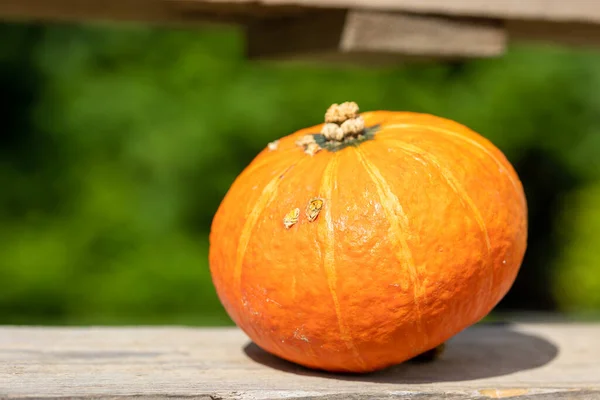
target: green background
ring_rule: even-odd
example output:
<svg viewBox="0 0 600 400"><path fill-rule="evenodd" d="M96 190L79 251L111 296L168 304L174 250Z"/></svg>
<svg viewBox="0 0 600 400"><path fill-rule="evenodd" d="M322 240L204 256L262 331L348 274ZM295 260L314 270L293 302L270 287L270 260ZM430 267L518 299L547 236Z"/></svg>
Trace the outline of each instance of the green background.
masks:
<svg viewBox="0 0 600 400"><path fill-rule="evenodd" d="M220 305L211 284L207 260L209 228L213 214L234 178L269 141L321 121L328 104L348 100L357 101L363 110L384 109L428 112L460 121L492 140L516 167L525 185L530 211L529 248L518 281L496 311L550 311L576 315L594 314L600 307L600 53L547 46L513 46L504 58L453 63L425 63L376 69L342 66L282 65L246 61L242 34L235 29L217 28L184 31L130 26L47 26L0 24L0 93L2 98L0 149L0 324L164 324L217 325L231 323Z"/></svg>

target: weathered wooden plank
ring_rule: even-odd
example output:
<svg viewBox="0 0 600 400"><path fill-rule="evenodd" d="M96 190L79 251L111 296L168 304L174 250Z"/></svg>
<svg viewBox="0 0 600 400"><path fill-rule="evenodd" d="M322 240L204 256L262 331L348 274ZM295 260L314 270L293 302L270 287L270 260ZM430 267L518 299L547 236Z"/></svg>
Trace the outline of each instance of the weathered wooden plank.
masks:
<svg viewBox="0 0 600 400"><path fill-rule="evenodd" d="M600 24L576 22L561 22L510 20L505 23L506 32L510 41L521 42L548 42L570 46L597 48L600 44ZM596 3L600 5L600 2Z"/></svg>
<svg viewBox="0 0 600 400"><path fill-rule="evenodd" d="M50 328L0 327L0 398L72 397L81 398L115 398L130 396L146 398L183 397L214 399L270 399L280 398L349 399L425 398L480 399L513 396L522 399L600 399L600 324L529 323L505 325L479 325L468 329L451 340L440 360L430 363L407 363L370 375L336 375L307 370L269 355L251 343L242 332L234 328L195 329L174 327L154 328Z"/></svg>
<svg viewBox="0 0 600 400"><path fill-rule="evenodd" d="M190 26L209 23L242 24L249 19L259 18L271 16L283 16L300 12L304 8L292 6L281 6L265 7L244 3L240 3L233 7L228 4L204 3L205 7L199 7L200 3L192 10L187 10L178 3L167 0L107 0L103 1L93 0L0 0L0 19L11 21L68 22L128 22L180 26Z"/></svg>
<svg viewBox="0 0 600 400"><path fill-rule="evenodd" d="M250 4L268 6L285 6L300 5L304 7L339 8L346 9L350 8L398 11L407 11L419 13L490 18L540 20L570 22L574 21L583 22L600 22L600 2L592 0L495 0L394 0L167 0L181 5L189 9L196 7L204 7L210 4L228 5L233 8L242 4Z"/></svg>
<svg viewBox="0 0 600 400"><path fill-rule="evenodd" d="M453 1L441 0L108 0L104 1L84 0L1 0L0 5L0 15L6 18L75 19L108 19L146 21L181 21L189 18L176 11L179 9L190 10L194 9L228 11L247 13L262 12L266 9L273 9L278 13L284 10L296 10L304 8L338 8L347 9L354 8L440 14L445 15L508 19L522 19L573 22L600 22L600 2L587 0L506 0L500 1L478 0L457 0Z"/></svg>
<svg viewBox="0 0 600 400"><path fill-rule="evenodd" d="M333 54L342 54L355 61L369 62L371 57L383 54L422 57L438 57L453 58L498 56L504 53L506 44L506 32L500 24L489 21L484 22L454 18L423 16L373 11L353 10L326 11L307 13L299 17L267 19L250 25L247 34L248 38L249 54L251 58L287 59L292 58L326 58Z"/></svg>
<svg viewBox="0 0 600 400"><path fill-rule="evenodd" d="M0 5L0 16L5 19L14 20L34 20L69 21L92 20L140 21L147 22L172 21L184 21L186 16L170 3L160 0L128 0L108 1L86 0L1 0Z"/></svg>

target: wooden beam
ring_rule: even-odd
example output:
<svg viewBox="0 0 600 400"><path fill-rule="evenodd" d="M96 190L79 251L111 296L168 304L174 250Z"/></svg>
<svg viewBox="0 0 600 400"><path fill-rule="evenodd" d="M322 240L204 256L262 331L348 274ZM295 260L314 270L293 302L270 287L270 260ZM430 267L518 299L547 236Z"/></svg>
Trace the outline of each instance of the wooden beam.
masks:
<svg viewBox="0 0 600 400"><path fill-rule="evenodd" d="M87 0L0 0L0 16L4 19L16 21L112 21L157 22L187 22L188 18L173 4L163 0L119 0L109 1Z"/></svg>
<svg viewBox="0 0 600 400"><path fill-rule="evenodd" d="M501 1L479 0L457 0L453 1L441 0L103 0L1 0L0 5L0 17L5 19L74 20L107 20L157 22L188 22L191 17L185 14L194 11L204 11L210 13L276 15L299 12L304 9L317 8L383 10L445 15L462 17L466 16L482 18L600 23L600 2L592 0L505 0Z"/></svg>
<svg viewBox="0 0 600 400"><path fill-rule="evenodd" d="M600 399L600 324L566 323L525 323L501 325L478 325L464 331L449 341L440 359L429 363L406 363L374 374L353 376L328 374L307 370L267 354L251 343L240 330L233 328L198 329L173 327L153 328L52 328L0 327L0 399L64 398L93 399L172 398L219 399L311 399L315 400L372 399L484 399L506 397L525 400L560 399Z"/></svg>
<svg viewBox="0 0 600 400"><path fill-rule="evenodd" d="M296 58L309 59L327 58L334 54L346 55L348 59L368 61L370 56L385 55L398 55L414 57L431 57L454 58L499 56L505 52L506 36L502 25L493 21L478 21L454 18L411 15L407 14L358 10L331 10L309 13L296 17L262 20L250 25L247 33L250 58L282 59Z"/></svg>
<svg viewBox="0 0 600 400"><path fill-rule="evenodd" d="M167 0L12 0L0 0L0 19L11 21L60 22L77 22L81 23L96 22L126 22L181 26L190 26L209 23L242 24L250 19L259 18L264 15L286 15L290 9L297 11L297 7L284 6L280 7L271 7L255 6L242 2L232 8L227 5L211 3L204 7L200 7L201 3L195 3L194 9L187 9L178 2Z"/></svg>
<svg viewBox="0 0 600 400"><path fill-rule="evenodd" d="M191 9L195 5L216 4L227 5L232 8L245 4L252 4L256 6L297 6L321 8L338 8L345 9L352 8L411 12L418 13L489 18L539 20L571 22L593 22L600 23L600 2L595 0L455 0L451 1L447 0L168 0Z"/></svg>
<svg viewBox="0 0 600 400"><path fill-rule="evenodd" d="M507 20L505 25L510 41L519 42L549 42L562 45L579 47L596 48L600 47L600 24L576 22L561 22L537 21Z"/></svg>
<svg viewBox="0 0 600 400"><path fill-rule="evenodd" d="M302 12L306 7L292 5L266 6L241 0L233 4L208 1L164 0L6 0L0 0L0 19L16 21L85 22L103 21L110 22L135 22L169 24L188 24L212 22L243 23L249 19L295 15Z"/></svg>

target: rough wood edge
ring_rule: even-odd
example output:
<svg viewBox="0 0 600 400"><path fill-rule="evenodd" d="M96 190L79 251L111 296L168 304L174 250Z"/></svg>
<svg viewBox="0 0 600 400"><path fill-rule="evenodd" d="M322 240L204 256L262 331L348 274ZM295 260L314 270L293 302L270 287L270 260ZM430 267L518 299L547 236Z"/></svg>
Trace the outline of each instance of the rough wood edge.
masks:
<svg viewBox="0 0 600 400"><path fill-rule="evenodd" d="M509 391L493 389L484 394L479 393L467 394L462 393L416 392L399 391L395 393L379 393L375 392L361 393L325 393L317 395L303 395L300 391L299 396L286 394L281 396L271 395L257 397L255 394L235 392L230 394L224 393L218 393L191 395L121 395L77 396L4 396L0 395L0 399L38 400L42 398L46 400L122 400L142 399L155 400L161 399L200 400L280 400L284 399L291 400L436 400L440 399L449 400L485 400L503 398L518 400L597 400L600 396L600 391L594 390L559 390L546 392L542 391L513 390Z"/></svg>
<svg viewBox="0 0 600 400"><path fill-rule="evenodd" d="M503 54L506 47L506 34L501 22L430 16L422 16L398 13L357 10L329 10L315 11L301 16L257 21L249 25L247 32L249 57L255 59L287 59L300 57L305 58L329 59L334 54L365 61L372 57L380 59L379 55L403 55L402 60L435 57L441 58L492 57Z"/></svg>
<svg viewBox="0 0 600 400"><path fill-rule="evenodd" d="M546 43L552 43L566 46L577 47L596 48L600 47L600 25L591 23L571 22L559 23L555 22L539 21L507 20L505 24L510 41L519 42Z"/></svg>
<svg viewBox="0 0 600 400"><path fill-rule="evenodd" d="M276 14L295 13L307 8L323 8L346 9L352 8L399 11L456 16L467 16L487 18L538 20L547 21L600 23L600 2L589 0L529 0L525 1L511 0L501 1L479 0L457 0L453 1L441 0L103 0L1 0L0 5L0 15L5 18L48 19L87 19L108 18L116 20L165 21L187 19L177 11L190 11L194 10L249 14Z"/></svg>
<svg viewBox="0 0 600 400"><path fill-rule="evenodd" d="M172 2L164 0L111 0L107 1L89 0L0 0L0 20L19 22L40 22L63 23L75 22L79 23L106 22L157 24L165 25L184 26L209 23L226 24L240 24L246 21L249 15L241 14L222 13L215 9L209 12L198 10L194 12L186 12Z"/></svg>
<svg viewBox="0 0 600 400"><path fill-rule="evenodd" d="M452 1L444 0L166 0L178 4L187 9L198 7L215 6L219 5L231 8L239 7L243 5L278 7L336 8L341 9L358 8L362 9L385 10L454 16L466 16L488 18L537 20L567 22L593 22L600 23L600 3L593 0L507 0L503 1L477 0L456 0Z"/></svg>
<svg viewBox="0 0 600 400"><path fill-rule="evenodd" d="M597 361L600 349L596 342L600 329L599 323L537 323L520 324L506 323L480 324L463 331L450 341L448 357L437 366L435 362L402 367L374 376L335 376L304 370L262 352L237 328L195 328L180 326L138 327L0 327L0 398L106 399L159 398L260 400L289 398L317 400L368 399L487 399L491 398L542 399L596 399L600 393L600 378ZM460 359L471 364L470 372L465 371Z"/></svg>

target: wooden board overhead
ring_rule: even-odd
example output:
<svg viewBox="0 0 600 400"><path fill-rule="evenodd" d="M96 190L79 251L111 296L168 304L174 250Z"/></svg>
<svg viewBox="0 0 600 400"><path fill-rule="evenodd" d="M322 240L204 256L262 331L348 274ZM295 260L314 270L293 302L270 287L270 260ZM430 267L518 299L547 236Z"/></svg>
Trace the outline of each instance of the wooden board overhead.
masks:
<svg viewBox="0 0 600 400"><path fill-rule="evenodd" d="M477 0L184 0L0 0L0 19L12 21L73 22L133 22L193 27L200 24L213 23L237 24L247 29L248 54L250 58L347 61L364 63L393 62L409 59L461 59L475 57L495 57L503 55L510 40L525 40L546 41L571 45L600 46L600 1L582 0L507 0L501 1Z"/></svg>
<svg viewBox="0 0 600 400"><path fill-rule="evenodd" d="M335 375L308 370L269 355L252 343L240 330L233 328L200 329L171 327L153 328L50 328L0 327L0 399L64 398L91 399L157 399L162 398L255 400L278 399L312 400L381 399L477 399L508 398L525 400L560 399L600 399L600 325L576 323L528 323L491 326L479 325L468 329L449 341L440 359L429 363L408 362L379 372L366 375Z"/></svg>
<svg viewBox="0 0 600 400"><path fill-rule="evenodd" d="M322 8L338 8L347 9L351 8L409 12L455 16L466 16L486 18L544 20L562 22L600 22L600 2L593 0L456 0L449 1L445 0L167 0L190 8L215 6L219 5L234 8L242 5L263 6L269 7L296 6Z"/></svg>
<svg viewBox="0 0 600 400"><path fill-rule="evenodd" d="M184 23L190 19L172 3L164 0L108 0L104 1L90 0L1 0L0 5L0 18L11 21L47 21L52 22L75 21L79 22L98 21L125 21L159 23Z"/></svg>
<svg viewBox="0 0 600 400"><path fill-rule="evenodd" d="M401 54L405 58L443 58L447 59L500 56L505 52L506 36L502 26L492 21L470 21L453 18L413 15L376 11L354 10L331 10L310 13L292 18L270 19L249 25L247 30L248 44L248 54L252 58L287 59L301 59L306 58L331 60L337 55L354 57L356 63L369 64L378 64L384 56Z"/></svg>
<svg viewBox="0 0 600 400"><path fill-rule="evenodd" d="M444 15L454 17L472 17L503 20L510 19L538 21L596 23L600 23L600 2L591 0L506 0L500 1L478 0L458 0L454 1L440 0L106 0L102 1L86 0L1 0L0 5L0 18L24 20L122 20L168 22L188 21L199 17L185 14L195 10L208 12L201 19L212 18L215 14L274 15L300 13L306 9L362 9Z"/></svg>

